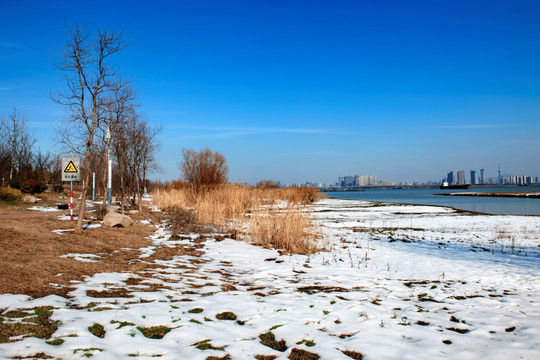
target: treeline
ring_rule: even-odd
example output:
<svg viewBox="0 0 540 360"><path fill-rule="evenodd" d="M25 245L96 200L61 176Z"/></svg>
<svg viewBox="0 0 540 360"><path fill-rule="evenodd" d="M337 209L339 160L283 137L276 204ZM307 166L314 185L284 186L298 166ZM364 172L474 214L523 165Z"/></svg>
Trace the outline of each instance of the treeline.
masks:
<svg viewBox="0 0 540 360"><path fill-rule="evenodd" d="M61 167L60 159L59 155L49 151L45 152L35 146L36 140L28 129L27 121L23 113L14 108L6 117L0 117L0 184L3 188L9 186L27 193L41 193L47 188L47 184L58 185L60 181Z"/></svg>
<svg viewBox="0 0 540 360"><path fill-rule="evenodd" d="M146 120L142 119L138 113L130 111L129 116L118 116L118 123L111 132L111 137L108 142L105 130L95 143L91 153L89 171L96 176L96 196L105 198L107 194L107 152L110 143L111 157L113 164L113 196L138 207L138 197L145 187L149 188L150 184L147 174L156 169L154 154L157 146L155 137L159 129L150 126ZM63 191L61 175L62 171L62 155L56 152L44 151L35 145L37 140L28 128L28 121L25 115L16 107L6 116L0 116L0 186L18 189L25 193L41 193L48 188L52 191L57 192ZM64 150L69 153L81 154L75 147L63 146ZM82 188L82 181L74 188ZM85 171L84 167L80 170Z"/></svg>

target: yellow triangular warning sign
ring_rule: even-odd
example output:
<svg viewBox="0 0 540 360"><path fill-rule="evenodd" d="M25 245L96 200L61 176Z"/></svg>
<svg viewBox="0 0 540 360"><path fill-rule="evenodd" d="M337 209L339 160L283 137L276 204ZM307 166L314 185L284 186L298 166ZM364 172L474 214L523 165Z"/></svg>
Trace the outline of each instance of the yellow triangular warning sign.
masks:
<svg viewBox="0 0 540 360"><path fill-rule="evenodd" d="M78 173L78 169L77 168L71 159L68 164L64 170L64 172L69 173Z"/></svg>

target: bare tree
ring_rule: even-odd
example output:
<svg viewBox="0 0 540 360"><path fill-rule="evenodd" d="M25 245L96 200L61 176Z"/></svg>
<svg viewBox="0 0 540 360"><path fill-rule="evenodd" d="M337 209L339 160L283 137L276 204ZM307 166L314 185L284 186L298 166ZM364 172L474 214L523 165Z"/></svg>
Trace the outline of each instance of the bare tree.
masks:
<svg viewBox="0 0 540 360"><path fill-rule="evenodd" d="M102 161L103 166L103 170L107 167L114 139L117 137L118 129L122 123L126 122L128 117L135 112L136 105L135 100L137 96L136 90L127 82L118 78L116 86L114 86L108 96L102 109L100 127L102 135L99 144L100 150L96 152ZM107 176L108 172L102 171L102 181L103 193L107 195Z"/></svg>
<svg viewBox="0 0 540 360"><path fill-rule="evenodd" d="M111 57L125 48L126 44L121 35L104 31L98 31L95 41L90 40L88 32L76 27L68 30L66 45L56 65L58 69L64 73L65 89L54 96L53 100L67 109L69 117L64 123L61 140L66 147L84 156L82 168L86 186L83 189L80 209L77 223L76 231L81 232L85 210L85 206L90 175L89 167L97 130L99 126L100 118L107 96L113 88L121 87L124 83L118 81L119 75L111 65Z"/></svg>
<svg viewBox="0 0 540 360"><path fill-rule="evenodd" d="M10 168L9 175L9 179L13 179L14 176L23 177L27 177L30 175L32 168L31 163L33 146L35 145L36 141L28 131L25 115L19 112L14 108L8 117L8 121L4 121L3 130L5 152L7 153Z"/></svg>
<svg viewBox="0 0 540 360"><path fill-rule="evenodd" d="M206 147L203 151L197 152L191 149L183 149L183 160L180 166L183 179L191 185L196 192L204 191L204 190L227 182L228 167L224 156L218 152L213 152Z"/></svg>
<svg viewBox="0 0 540 360"><path fill-rule="evenodd" d="M117 161L120 178L120 194L122 201L122 211L124 211L124 201L126 196L130 196L132 200L132 204L137 206L140 212L142 209L142 191L147 179L147 175L158 168L155 159L155 153L157 150L157 136L162 128L150 126L146 120L141 119L139 114L132 108L128 116L124 121L119 123L118 129L115 140L115 156Z"/></svg>
<svg viewBox="0 0 540 360"><path fill-rule="evenodd" d="M55 154L51 153L50 151L44 152L38 148L33 157L33 166L34 174L37 179L41 181L47 181L48 176L52 174L53 166L55 158Z"/></svg>

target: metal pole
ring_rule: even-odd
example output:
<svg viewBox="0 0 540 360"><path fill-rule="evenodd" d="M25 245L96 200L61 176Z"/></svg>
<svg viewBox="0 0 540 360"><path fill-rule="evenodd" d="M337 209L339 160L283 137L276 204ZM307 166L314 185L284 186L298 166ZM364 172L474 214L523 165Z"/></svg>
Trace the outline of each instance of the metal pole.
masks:
<svg viewBox="0 0 540 360"><path fill-rule="evenodd" d="M73 181L70 181L70 221L73 221Z"/></svg>
<svg viewBox="0 0 540 360"><path fill-rule="evenodd" d="M107 204L110 205L112 204L112 160L110 154L110 142L111 136L109 127L107 127L108 150L107 159L108 157L108 178L107 199Z"/></svg>
<svg viewBox="0 0 540 360"><path fill-rule="evenodd" d="M95 201L95 171L93 174L92 194L92 201Z"/></svg>

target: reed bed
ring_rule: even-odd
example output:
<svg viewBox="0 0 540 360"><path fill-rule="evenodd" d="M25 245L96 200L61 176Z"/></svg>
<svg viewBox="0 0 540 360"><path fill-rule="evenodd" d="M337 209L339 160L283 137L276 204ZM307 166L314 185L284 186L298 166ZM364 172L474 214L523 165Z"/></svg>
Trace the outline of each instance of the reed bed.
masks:
<svg viewBox="0 0 540 360"><path fill-rule="evenodd" d="M317 243L318 232L308 214L305 210L305 206L317 200L321 195L316 189L304 188L259 188L234 184L227 184L197 192L187 187L178 189L156 190L153 197L154 204L172 214L173 227L186 231L211 227L218 231L238 234L236 238L266 247L282 249L291 253L310 254L318 250Z"/></svg>

